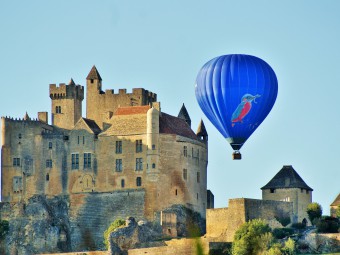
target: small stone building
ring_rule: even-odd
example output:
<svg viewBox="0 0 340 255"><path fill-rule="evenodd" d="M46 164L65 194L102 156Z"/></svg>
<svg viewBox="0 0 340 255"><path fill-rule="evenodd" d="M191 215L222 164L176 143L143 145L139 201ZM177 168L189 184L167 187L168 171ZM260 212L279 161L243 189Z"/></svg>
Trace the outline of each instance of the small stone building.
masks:
<svg viewBox="0 0 340 255"><path fill-rule="evenodd" d="M312 193L313 189L309 187L294 169L291 165L285 165L266 185L262 187L262 200L270 200L292 202L293 204L293 211L292 222L298 222L306 224L310 221L309 220L306 210L308 205L312 202Z"/></svg>
<svg viewBox="0 0 340 255"><path fill-rule="evenodd" d="M340 204L340 192L338 195L330 206L330 214L332 217L336 217L336 210L339 208Z"/></svg>

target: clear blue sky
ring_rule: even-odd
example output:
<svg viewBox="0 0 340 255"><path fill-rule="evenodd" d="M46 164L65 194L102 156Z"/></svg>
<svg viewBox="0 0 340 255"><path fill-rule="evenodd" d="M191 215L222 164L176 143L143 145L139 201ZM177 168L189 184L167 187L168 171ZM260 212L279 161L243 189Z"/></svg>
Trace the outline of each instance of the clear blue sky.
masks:
<svg viewBox="0 0 340 255"><path fill-rule="evenodd" d="M340 191L339 150L340 131L340 1L290 0L242 1L181 1L177 0L167 1L87 1L83 0L63 1L14 1L0 1L0 112L1 116L23 117L26 111L34 119L38 111L50 111L49 84L68 82L72 77L77 84L85 85L85 79L92 66L96 65L103 79L103 89L110 89L143 87L157 93L163 111L177 116L183 102L188 109L195 132L201 117L205 122L209 135L208 187L215 194L215 207L226 207L228 199L237 197L261 198L261 188L285 165L292 165L309 186L314 189L313 199L324 207L324 214L329 214L329 206ZM194 88L196 76L202 65L213 57L233 52L258 56L270 64L276 73L279 81L278 97L271 113L242 148L243 160L231 161L232 149L206 118L196 102Z"/></svg>

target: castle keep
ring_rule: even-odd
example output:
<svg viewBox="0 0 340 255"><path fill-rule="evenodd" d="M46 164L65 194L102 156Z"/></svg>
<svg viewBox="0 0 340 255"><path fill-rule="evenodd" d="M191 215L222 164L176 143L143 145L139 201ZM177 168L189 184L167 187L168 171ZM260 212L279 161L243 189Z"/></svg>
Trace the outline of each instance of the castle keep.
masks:
<svg viewBox="0 0 340 255"><path fill-rule="evenodd" d="M125 89L120 89L117 94L112 90L102 91L102 78L94 65L86 79L86 118L82 117L82 102L84 98L84 86L76 85L72 79L68 84L50 84L51 112L52 123L48 124L48 112L40 112L37 119L30 118L27 113L23 119L15 119L8 117L1 117L2 133L2 151L1 168L2 182L1 191L3 203L0 209L3 219L10 215L6 208L11 204L16 204L20 213L27 211L26 202L31 201L46 200L52 208L59 203L64 203L68 215L62 223L58 222L59 230L54 234L55 243L66 250L80 250L88 248L96 249L102 246L102 233L114 219L133 215L136 219L154 220L163 211L180 204L198 213L204 220L207 206L207 148L208 136L202 120L196 133L191 128L191 121L184 104L177 117L162 112L156 94L141 88L132 89L132 93L127 93ZM88 233L94 227L98 233ZM49 237L50 233L45 233L45 243ZM57 198L62 198L62 202L56 202Z"/></svg>

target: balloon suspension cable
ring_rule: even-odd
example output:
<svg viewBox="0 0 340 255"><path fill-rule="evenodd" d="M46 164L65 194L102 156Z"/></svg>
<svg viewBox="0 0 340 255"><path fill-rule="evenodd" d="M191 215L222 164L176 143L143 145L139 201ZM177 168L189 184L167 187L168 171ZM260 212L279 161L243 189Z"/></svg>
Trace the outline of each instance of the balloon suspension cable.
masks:
<svg viewBox="0 0 340 255"><path fill-rule="evenodd" d="M241 151L235 150L232 155L233 160L241 160L242 158L242 156L240 152Z"/></svg>

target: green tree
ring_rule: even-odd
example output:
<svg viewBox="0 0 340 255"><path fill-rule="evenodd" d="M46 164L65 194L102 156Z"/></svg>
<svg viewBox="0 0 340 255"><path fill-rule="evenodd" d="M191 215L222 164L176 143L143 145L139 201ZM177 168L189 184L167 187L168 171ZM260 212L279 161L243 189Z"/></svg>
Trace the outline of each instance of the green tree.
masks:
<svg viewBox="0 0 340 255"><path fill-rule="evenodd" d="M312 223L313 224L314 224L314 220L319 219L322 215L322 209L321 205L315 202L311 203L307 206L307 213L309 218Z"/></svg>
<svg viewBox="0 0 340 255"><path fill-rule="evenodd" d="M274 240L269 225L263 220L259 219L255 219L250 221L243 224L236 232L234 236L234 240L232 246L232 255L253 255L260 254L268 249L273 241Z"/></svg>
<svg viewBox="0 0 340 255"><path fill-rule="evenodd" d="M107 230L105 231L103 235L104 237L104 243L107 249L109 248L109 241L110 233L117 229L118 228L126 224L125 220L120 219L116 219L115 221L111 223Z"/></svg>

